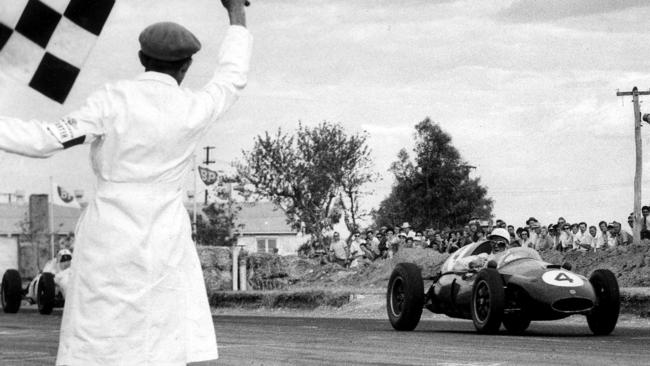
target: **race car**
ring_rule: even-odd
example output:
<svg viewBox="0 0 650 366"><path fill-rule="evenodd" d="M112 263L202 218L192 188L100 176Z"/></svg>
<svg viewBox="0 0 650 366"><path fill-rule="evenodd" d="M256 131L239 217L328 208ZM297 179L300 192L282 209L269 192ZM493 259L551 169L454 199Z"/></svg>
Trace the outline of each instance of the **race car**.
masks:
<svg viewBox="0 0 650 366"><path fill-rule="evenodd" d="M2 278L2 283L0 287L0 302L5 313L16 313L20 308L22 300L26 300L31 304L37 304L39 313L47 315L52 313L54 307L63 307L65 294L65 285L70 274L69 268L72 257L72 253L67 249L63 249L58 252L56 257L46 263L42 272L37 275L24 290L22 287L22 280L18 271L14 269L10 269L5 272Z"/></svg>
<svg viewBox="0 0 650 366"><path fill-rule="evenodd" d="M571 265L551 264L543 261L535 249L523 247L511 248L494 255L483 268L470 268L458 271L457 263L468 256L491 255L493 243L489 240L464 246L454 253L442 264L441 271L432 277L433 283L425 294L420 267L411 263L399 263L390 276L387 294L387 311L390 322L395 330L408 331L415 329L421 317L423 308L455 318L471 319L478 333L497 333L502 323L509 333L520 334L527 329L531 321L556 320L576 314L585 315L590 329L595 335L607 335L613 331L617 323L620 307L619 287L615 276L611 271L604 269L594 270L589 279L570 271Z"/></svg>

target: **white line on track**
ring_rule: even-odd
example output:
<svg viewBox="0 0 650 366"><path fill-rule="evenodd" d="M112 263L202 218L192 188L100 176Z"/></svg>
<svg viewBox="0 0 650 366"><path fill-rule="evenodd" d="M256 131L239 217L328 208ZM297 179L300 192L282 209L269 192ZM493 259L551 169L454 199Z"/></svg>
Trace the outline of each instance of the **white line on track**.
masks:
<svg viewBox="0 0 650 366"><path fill-rule="evenodd" d="M501 363L464 363L446 362L439 363L441 362L439 362L435 365L442 366L498 366L503 364Z"/></svg>

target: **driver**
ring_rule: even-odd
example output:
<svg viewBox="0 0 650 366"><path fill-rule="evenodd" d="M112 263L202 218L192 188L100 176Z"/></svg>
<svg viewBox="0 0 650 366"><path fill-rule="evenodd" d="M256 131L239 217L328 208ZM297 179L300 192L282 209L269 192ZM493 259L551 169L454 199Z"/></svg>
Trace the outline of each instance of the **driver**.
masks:
<svg viewBox="0 0 650 366"><path fill-rule="evenodd" d="M477 255L472 255L458 259L454 265L453 270L457 272L462 272L475 269L477 270L482 268L499 253L504 252L509 245L510 241L510 236L507 230L502 228L495 228L488 236L487 240L491 242L492 249L490 254L485 253L481 253Z"/></svg>
<svg viewBox="0 0 650 366"><path fill-rule="evenodd" d="M70 267L72 256L71 250L67 249L62 249L57 253L56 257L47 262L43 268L42 272L48 272L56 275L69 267Z"/></svg>

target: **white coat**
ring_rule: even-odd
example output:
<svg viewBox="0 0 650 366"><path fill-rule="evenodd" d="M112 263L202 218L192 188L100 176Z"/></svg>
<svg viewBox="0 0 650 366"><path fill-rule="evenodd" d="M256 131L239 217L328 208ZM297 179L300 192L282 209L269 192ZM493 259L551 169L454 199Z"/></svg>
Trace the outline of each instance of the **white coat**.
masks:
<svg viewBox="0 0 650 366"><path fill-rule="evenodd" d="M91 161L97 180L97 193L81 216L76 231L75 250L61 328L57 365L179 365L218 358L215 333L199 260L192 240L189 216L183 204L182 182L192 165L192 155L205 131L235 100L238 93L246 84L252 39L247 29L231 25L226 35L218 59L219 66L211 81L201 91L191 91L179 87L174 79L164 73L146 72L135 80L117 82L90 96L83 107L57 122L23 121L0 116L0 149L24 155L42 157L79 143L91 143Z"/></svg>

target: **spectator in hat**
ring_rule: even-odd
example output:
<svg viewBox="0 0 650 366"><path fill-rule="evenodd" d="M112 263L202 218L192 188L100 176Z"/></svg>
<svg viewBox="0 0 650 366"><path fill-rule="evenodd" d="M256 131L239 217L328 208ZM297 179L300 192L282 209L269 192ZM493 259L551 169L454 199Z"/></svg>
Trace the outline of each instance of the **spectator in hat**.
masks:
<svg viewBox="0 0 650 366"><path fill-rule="evenodd" d="M412 228L408 222L404 222L401 227L401 228L406 235L409 236L413 237L415 234L415 233Z"/></svg>

